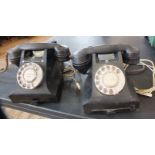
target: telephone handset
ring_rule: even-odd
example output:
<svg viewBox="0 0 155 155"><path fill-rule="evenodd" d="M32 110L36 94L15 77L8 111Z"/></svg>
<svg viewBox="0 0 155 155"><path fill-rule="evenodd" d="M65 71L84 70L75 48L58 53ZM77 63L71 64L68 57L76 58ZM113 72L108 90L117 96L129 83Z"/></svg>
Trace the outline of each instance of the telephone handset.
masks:
<svg viewBox="0 0 155 155"><path fill-rule="evenodd" d="M139 105L139 101L137 95L134 90L124 70L123 66L123 62L129 64L134 65L138 63L140 58L140 53L138 49L129 45L120 44L118 45L102 45L94 47L89 47L81 50L77 52L73 55L73 65L79 72L83 74L87 73L88 69L91 68L88 78L85 82L83 91L84 97L84 110L86 113L97 112L112 112L126 110L135 110Z"/></svg>
<svg viewBox="0 0 155 155"><path fill-rule="evenodd" d="M28 51L33 51L33 54L37 56L37 53L45 50L54 50L54 53L56 57L59 61L65 61L69 60L70 52L69 53L69 48L66 46L61 45L56 42L51 42L53 43L29 43L17 46L16 47L11 49L8 53L9 60L14 64L17 66L19 66L22 61L24 61L23 58L23 52ZM21 58L22 60L21 62Z"/></svg>
<svg viewBox="0 0 155 155"><path fill-rule="evenodd" d="M58 101L59 98L61 93L61 88L63 81L63 74L62 76L63 68L63 63L64 61L68 61L70 58L70 52L68 47L64 46L61 45L55 42L51 43L31 43L20 45L12 49L8 52L8 57L12 64L16 65L19 68L17 72L17 89L9 96L13 102L17 102L15 103L22 102L26 103L39 102L54 102Z"/></svg>

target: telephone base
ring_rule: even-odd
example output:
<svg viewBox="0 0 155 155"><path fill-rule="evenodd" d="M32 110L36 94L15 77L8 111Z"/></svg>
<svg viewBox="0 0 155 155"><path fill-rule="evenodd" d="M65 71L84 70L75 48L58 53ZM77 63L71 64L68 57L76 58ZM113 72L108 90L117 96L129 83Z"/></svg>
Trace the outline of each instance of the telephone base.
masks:
<svg viewBox="0 0 155 155"><path fill-rule="evenodd" d="M95 89L95 85L93 81L92 83L92 76L90 73L86 79L83 89L83 104L84 112L87 113L92 113L101 112L110 113L119 112L134 111L139 108L139 106L140 102L138 97L137 94L136 94L131 81L127 76L126 78L126 82L124 87L122 91L119 93L115 95L110 95L102 94L97 90Z"/></svg>
<svg viewBox="0 0 155 155"><path fill-rule="evenodd" d="M108 104L101 102L103 103L97 103L97 101L91 100L93 101L89 101L89 102L84 104L83 106L84 108L84 112L87 113L107 113L107 114L119 112L128 112L126 111L131 112L136 111L137 108L139 108L139 102L137 101L131 103L131 102L122 103L121 105L121 103L117 104L111 103L110 105L108 102Z"/></svg>
<svg viewBox="0 0 155 155"><path fill-rule="evenodd" d="M49 90L46 86L38 88L34 90L23 90L23 89L18 87L18 89L11 94L10 93L9 97L12 101L14 103L30 103L28 104L35 103L49 103L47 102L55 103L59 101L61 95L63 83L62 79L59 79L55 80L55 83L53 83L53 87L49 87L51 88Z"/></svg>
<svg viewBox="0 0 155 155"><path fill-rule="evenodd" d="M13 103L30 103L28 104L35 103L41 103L56 102L54 103L58 102L59 98L58 96L51 96L51 94L40 94L38 98L38 95L32 95L34 94L30 95L23 95L13 94L9 96Z"/></svg>

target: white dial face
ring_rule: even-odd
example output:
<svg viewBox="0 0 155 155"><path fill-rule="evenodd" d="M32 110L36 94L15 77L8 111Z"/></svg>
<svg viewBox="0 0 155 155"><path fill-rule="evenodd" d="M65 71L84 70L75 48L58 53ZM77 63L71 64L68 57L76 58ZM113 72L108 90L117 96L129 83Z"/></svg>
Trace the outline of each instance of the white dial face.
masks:
<svg viewBox="0 0 155 155"><path fill-rule="evenodd" d="M101 67L97 70L97 71L95 75L95 83L96 87L100 93L101 92L102 94L109 95L115 95L119 93L124 87L125 83L125 77L123 72L117 67L113 65L105 65Z"/></svg>
<svg viewBox="0 0 155 155"><path fill-rule="evenodd" d="M33 69L29 69L25 70L25 72L23 73L23 77L25 81L30 82L32 82L36 79L37 75L36 71Z"/></svg>
<svg viewBox="0 0 155 155"><path fill-rule="evenodd" d="M17 81L20 86L25 89L33 89L39 86L43 79L43 71L42 69L38 64L34 63L26 63L22 65L19 69L17 73Z"/></svg>

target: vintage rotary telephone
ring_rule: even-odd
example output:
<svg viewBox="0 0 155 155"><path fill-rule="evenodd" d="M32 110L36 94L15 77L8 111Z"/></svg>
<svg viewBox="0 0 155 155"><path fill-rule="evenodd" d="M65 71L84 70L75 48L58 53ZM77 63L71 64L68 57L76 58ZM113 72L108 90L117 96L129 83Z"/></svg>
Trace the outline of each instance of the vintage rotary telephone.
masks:
<svg viewBox="0 0 155 155"><path fill-rule="evenodd" d="M94 47L88 47L76 52L73 56L73 65L81 74L86 74L90 67L90 72L88 73L88 77L85 82L82 94L84 94L84 110L86 113L97 112L107 112L109 113L118 111L127 110L134 111L139 105L139 101L137 95L128 78L124 70L123 66L123 62L129 64L134 65L139 63L140 55L139 50L129 45L119 44L121 45L102 45Z"/></svg>
<svg viewBox="0 0 155 155"><path fill-rule="evenodd" d="M69 48L65 46L60 45L55 42L51 42L53 43L30 43L22 45L20 45L10 50L8 54L8 59L12 62L10 63L14 64L19 67L18 71L17 72L17 87L15 91L9 96L12 101L17 103L21 102L28 103L52 102L57 102L59 98L61 93L61 89L63 82L63 74L62 76L63 68L63 62L69 60L70 55Z"/></svg>

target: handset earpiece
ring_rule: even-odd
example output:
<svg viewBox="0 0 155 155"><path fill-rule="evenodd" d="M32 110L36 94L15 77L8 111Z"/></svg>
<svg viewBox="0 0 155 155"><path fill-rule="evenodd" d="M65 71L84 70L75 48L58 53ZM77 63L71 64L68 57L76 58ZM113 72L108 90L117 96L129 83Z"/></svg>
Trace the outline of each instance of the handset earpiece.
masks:
<svg viewBox="0 0 155 155"><path fill-rule="evenodd" d="M90 67L91 66L92 58L92 54L87 54L87 48L85 49L80 50L82 51L77 51L73 54L72 58L72 62L75 69L77 69L80 73L85 74Z"/></svg>
<svg viewBox="0 0 155 155"><path fill-rule="evenodd" d="M16 48L12 48L8 53L8 58L10 62L18 67L19 67L20 62L21 52L18 48L14 47Z"/></svg>
<svg viewBox="0 0 155 155"><path fill-rule="evenodd" d="M122 51L123 62L130 65L135 65L139 63L140 59L140 53L139 49L136 48L131 46L128 46L128 48L126 50Z"/></svg>
<svg viewBox="0 0 155 155"><path fill-rule="evenodd" d="M58 61L63 62L70 60L70 54L71 56L69 48L65 45L58 45L60 46L56 46L55 49L55 54L58 60Z"/></svg>
<svg viewBox="0 0 155 155"><path fill-rule="evenodd" d="M121 51L123 56L123 60L125 63L132 64L136 64L138 63L140 58L140 54L139 49L136 48L126 44L116 44L112 45L102 45L94 47L91 47L85 48L77 52L73 55L73 65L78 71L82 73L86 73L91 64L91 60L92 56L91 55L96 53L97 54L108 54L115 53L119 51Z"/></svg>
<svg viewBox="0 0 155 155"><path fill-rule="evenodd" d="M58 60L58 61L62 62L70 60L70 58L71 54L68 46L64 45L60 45L55 47L55 51L56 53L55 54ZM49 43L54 44L58 44L56 40L53 40L49 41Z"/></svg>

